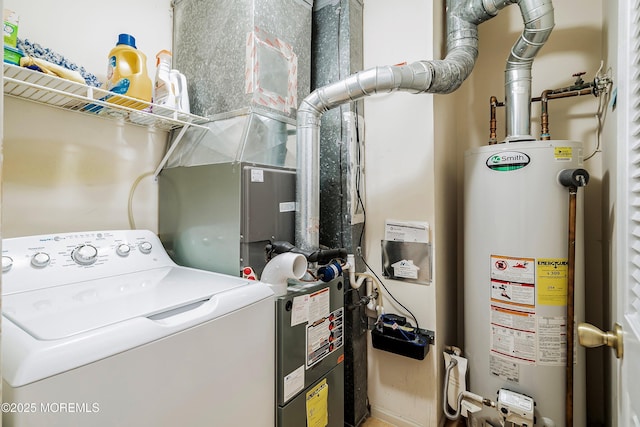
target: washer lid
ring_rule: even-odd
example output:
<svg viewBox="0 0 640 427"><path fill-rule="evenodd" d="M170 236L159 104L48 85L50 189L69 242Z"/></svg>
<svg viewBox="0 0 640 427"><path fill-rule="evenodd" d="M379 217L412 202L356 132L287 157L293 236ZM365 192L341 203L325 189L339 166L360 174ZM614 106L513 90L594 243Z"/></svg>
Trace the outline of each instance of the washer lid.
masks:
<svg viewBox="0 0 640 427"><path fill-rule="evenodd" d="M96 280L74 283L66 285L3 296L3 314L31 336L39 340L58 340L135 318L147 318L153 320L164 319L191 309L215 296L218 309L225 304L225 294L236 297L234 290L243 292L244 302L248 305L265 296L260 293L248 292L254 287L251 282L240 278L180 267L164 267L162 268Z"/></svg>

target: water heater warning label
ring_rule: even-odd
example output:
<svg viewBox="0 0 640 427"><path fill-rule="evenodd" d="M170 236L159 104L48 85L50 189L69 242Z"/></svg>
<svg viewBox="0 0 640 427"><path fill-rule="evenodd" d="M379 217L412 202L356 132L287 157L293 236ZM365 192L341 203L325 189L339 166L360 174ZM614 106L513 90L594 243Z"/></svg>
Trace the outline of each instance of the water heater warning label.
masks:
<svg viewBox="0 0 640 427"><path fill-rule="evenodd" d="M501 256L491 256L491 300L492 304L496 304L507 308L520 310L531 311L535 310L535 260L531 258L521 258Z"/></svg>
<svg viewBox="0 0 640 427"><path fill-rule="evenodd" d="M495 324L492 321L491 330L491 354L498 355L507 358L510 360L515 360L522 364L535 364L536 360L536 335L535 331L521 330L517 328Z"/></svg>
<svg viewBox="0 0 640 427"><path fill-rule="evenodd" d="M572 147L559 147L559 146L554 148L554 156L555 160L560 161L571 161L573 156L572 149L573 151Z"/></svg>
<svg viewBox="0 0 640 427"><path fill-rule="evenodd" d="M516 363L510 362L498 357L490 356L490 373L504 380L513 381L511 382L519 383L519 367Z"/></svg>
<svg viewBox="0 0 640 427"><path fill-rule="evenodd" d="M491 333L490 351L493 356L499 356L520 364L536 364L536 334L535 277L535 259L531 258L501 256L493 255L491 259L491 300L490 311Z"/></svg>
<svg viewBox="0 0 640 427"><path fill-rule="evenodd" d="M557 317L542 317L538 320L539 348L539 356L538 363L541 365L549 365L562 366L566 364L566 318L559 316Z"/></svg>
<svg viewBox="0 0 640 427"><path fill-rule="evenodd" d="M490 357L504 360L506 364L492 363L490 369L493 374L506 379L515 376L507 369L510 362L519 365L563 365L566 357L566 318L563 314L566 303L568 264L566 258L529 258L493 255L489 258L491 263L490 292Z"/></svg>

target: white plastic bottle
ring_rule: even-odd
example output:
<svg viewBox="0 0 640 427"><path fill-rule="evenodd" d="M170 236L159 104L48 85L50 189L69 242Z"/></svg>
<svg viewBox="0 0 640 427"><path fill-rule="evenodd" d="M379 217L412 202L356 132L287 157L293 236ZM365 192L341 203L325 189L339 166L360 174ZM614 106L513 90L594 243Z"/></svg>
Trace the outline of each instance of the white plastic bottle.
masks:
<svg viewBox="0 0 640 427"><path fill-rule="evenodd" d="M189 114L190 112L190 108L188 90L187 83L185 75L181 73L177 70L171 70L170 74L172 86L175 96L175 107L178 111Z"/></svg>
<svg viewBox="0 0 640 427"><path fill-rule="evenodd" d="M176 108L176 100L175 91L172 84L171 77L171 65L172 57L171 52L162 49L156 56L156 66L157 66L154 84L153 99L153 103L157 105L161 105L168 108Z"/></svg>

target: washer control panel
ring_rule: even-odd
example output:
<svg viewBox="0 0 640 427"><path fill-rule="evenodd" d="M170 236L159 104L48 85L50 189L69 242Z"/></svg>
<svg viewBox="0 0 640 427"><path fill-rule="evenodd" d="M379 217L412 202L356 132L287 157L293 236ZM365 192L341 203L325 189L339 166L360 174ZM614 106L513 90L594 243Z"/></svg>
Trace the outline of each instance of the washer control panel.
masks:
<svg viewBox="0 0 640 427"><path fill-rule="evenodd" d="M119 230L115 231L101 231L32 236L2 239L2 257L3 291L4 295L89 280L103 279L114 276L142 271L149 269L175 265L164 249L158 237L149 230Z"/></svg>

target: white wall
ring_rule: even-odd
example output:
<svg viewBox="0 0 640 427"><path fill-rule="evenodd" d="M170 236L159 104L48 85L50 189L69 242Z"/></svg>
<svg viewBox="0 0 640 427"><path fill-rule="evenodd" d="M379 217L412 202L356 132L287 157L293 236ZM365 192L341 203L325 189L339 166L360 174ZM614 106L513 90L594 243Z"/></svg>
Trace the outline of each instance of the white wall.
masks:
<svg viewBox="0 0 640 427"><path fill-rule="evenodd" d="M380 242L383 238L385 220L425 221L435 228L434 190L434 101L432 95L412 95L405 92L374 96L365 99L366 186L367 190L366 213L367 257L371 266L380 275ZM437 406L438 382L435 365L441 362L437 351L432 349L423 362L374 349L369 350L369 388L368 393L373 415L399 426L434 426L440 410ZM364 8L364 68L433 58L433 24L433 3L416 0L390 3L383 0L366 0ZM396 298L417 316L421 328L434 330L436 326L436 284L422 285L386 280L386 285ZM391 302L383 291L386 312L407 315L402 309Z"/></svg>
<svg viewBox="0 0 640 427"><path fill-rule="evenodd" d="M130 228L127 213L129 193L135 180L144 173L154 170L165 150L167 133L146 128L55 109L8 97L5 101L4 122L4 157L2 221L3 237L71 231ZM153 0L98 2L18 0L5 0L4 6L17 12L20 17L18 36L55 51L103 80L106 75L108 53L115 44L119 33L131 33L136 39L138 48L147 54L149 76L155 72L155 53L162 49L171 49L172 27L170 0ZM157 231L157 183L148 177L141 180L133 199L133 210L136 227Z"/></svg>
<svg viewBox="0 0 640 427"><path fill-rule="evenodd" d="M171 0L116 0L108 2L67 0L46 1L34 0L4 0L4 7L17 12L20 17L18 36L59 53L78 65L83 66L90 72L103 79L106 77L108 52L115 46L120 32L135 36L137 48L147 56L147 67L151 77L155 74L155 54L163 49L172 50L172 21Z"/></svg>

